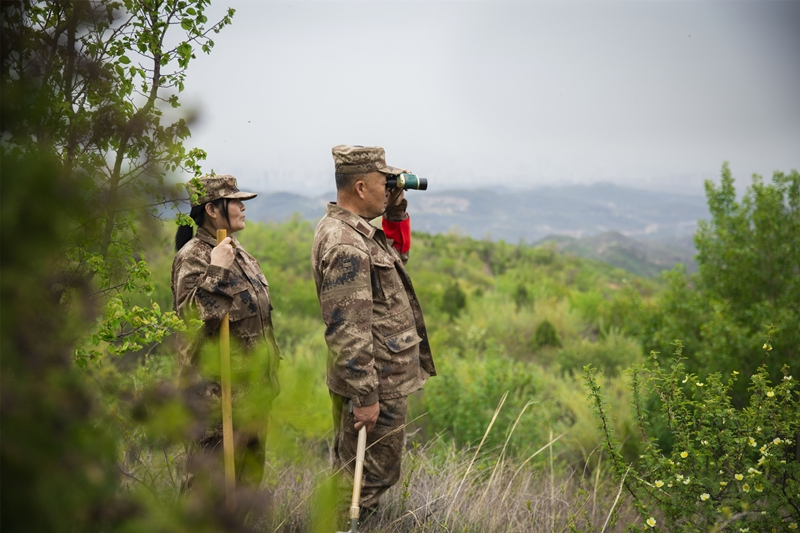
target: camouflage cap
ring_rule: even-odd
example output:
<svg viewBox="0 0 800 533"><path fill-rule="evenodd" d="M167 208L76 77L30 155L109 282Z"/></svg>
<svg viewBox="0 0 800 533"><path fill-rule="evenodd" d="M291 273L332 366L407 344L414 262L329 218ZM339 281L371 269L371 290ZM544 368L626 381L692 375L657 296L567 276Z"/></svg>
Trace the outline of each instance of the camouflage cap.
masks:
<svg viewBox="0 0 800 533"><path fill-rule="evenodd" d="M191 181L187 183L187 190L198 195L197 200L191 202L192 207L223 198L245 200L252 199L258 195L255 193L240 191L238 188L236 178L230 175L215 175L213 176L202 176L198 178L203 187L202 191L198 190Z"/></svg>
<svg viewBox="0 0 800 533"><path fill-rule="evenodd" d="M386 165L385 158L385 150L381 147L367 147L355 145L338 145L332 148L333 157L335 164L335 172L339 174L363 174L376 171L391 175L398 175L404 172L409 172L406 170Z"/></svg>

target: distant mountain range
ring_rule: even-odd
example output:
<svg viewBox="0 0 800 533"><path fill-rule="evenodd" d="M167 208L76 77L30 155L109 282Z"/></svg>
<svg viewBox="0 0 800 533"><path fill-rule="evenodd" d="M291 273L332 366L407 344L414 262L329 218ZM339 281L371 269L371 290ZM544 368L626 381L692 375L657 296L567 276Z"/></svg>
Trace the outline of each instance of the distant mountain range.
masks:
<svg viewBox="0 0 800 533"><path fill-rule="evenodd" d="M562 235L555 235L543 238L538 244L554 242L560 251L586 258L596 259L624 269L641 276L651 277L658 275L661 271L670 269L679 263L685 265L688 272L694 272L698 269L694 257L696 252L692 236L688 235L682 237L660 240L640 240L631 238L615 231L610 231L601 234L578 239Z"/></svg>
<svg viewBox="0 0 800 533"><path fill-rule="evenodd" d="M553 240L563 252L602 260L641 275L653 275L678 263L685 263L690 271L694 270L692 238L699 220L709 217L705 197L646 191L612 184L592 184L521 190L496 189L407 192L414 229L431 233L457 232L478 239L485 238L534 244ZM285 221L295 212L307 220L316 221L324 214L326 203L336 197L333 192L314 198L288 193L262 194L247 203L250 219L262 221Z"/></svg>

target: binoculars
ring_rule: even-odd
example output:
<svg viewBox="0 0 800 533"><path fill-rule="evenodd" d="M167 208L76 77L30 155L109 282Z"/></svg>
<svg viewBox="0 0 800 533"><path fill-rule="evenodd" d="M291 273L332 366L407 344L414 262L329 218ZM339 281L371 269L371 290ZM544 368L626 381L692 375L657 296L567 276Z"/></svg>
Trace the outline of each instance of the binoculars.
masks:
<svg viewBox="0 0 800 533"><path fill-rule="evenodd" d="M400 173L402 174L388 176L386 184L387 189L401 188L405 190L413 189L414 190L426 190L428 185L426 178L420 178L414 174L406 173Z"/></svg>

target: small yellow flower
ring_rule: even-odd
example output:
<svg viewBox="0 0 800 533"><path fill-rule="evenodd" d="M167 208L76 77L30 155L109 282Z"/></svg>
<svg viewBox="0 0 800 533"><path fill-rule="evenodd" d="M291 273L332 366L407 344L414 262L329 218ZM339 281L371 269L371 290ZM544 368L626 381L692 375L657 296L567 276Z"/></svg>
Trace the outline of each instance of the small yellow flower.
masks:
<svg viewBox="0 0 800 533"><path fill-rule="evenodd" d="M654 528L656 524L656 521L653 517L649 517L646 522L649 527Z"/></svg>
<svg viewBox="0 0 800 533"><path fill-rule="evenodd" d="M766 393L767 397L774 397L774 393L773 391L769 391Z"/></svg>
<svg viewBox="0 0 800 533"><path fill-rule="evenodd" d="M701 501L705 501L709 499L710 497L711 496L707 493L702 493L700 497Z"/></svg>
<svg viewBox="0 0 800 533"><path fill-rule="evenodd" d="M733 371L733 375L737 375L740 373L737 371Z"/></svg>
<svg viewBox="0 0 800 533"><path fill-rule="evenodd" d="M702 440L701 443L703 446L707 446L708 445L708 441L706 440Z"/></svg>
<svg viewBox="0 0 800 533"><path fill-rule="evenodd" d="M747 483L746 483L742 486L742 490L745 492L749 492L750 488L749 484Z"/></svg>
<svg viewBox="0 0 800 533"><path fill-rule="evenodd" d="M755 447L757 446L757 442L752 437L748 437L748 442L751 447Z"/></svg>
<svg viewBox="0 0 800 533"><path fill-rule="evenodd" d="M786 376L784 376L783 379L784 381L788 381L792 380L792 376L788 375Z"/></svg>
<svg viewBox="0 0 800 533"><path fill-rule="evenodd" d="M772 444L778 445L782 443L782 439L778 437L776 437L772 442L774 443Z"/></svg>
<svg viewBox="0 0 800 533"><path fill-rule="evenodd" d="M684 451L680 453L681 458L687 458L688 456L688 452Z"/></svg>
<svg viewBox="0 0 800 533"><path fill-rule="evenodd" d="M748 469L748 473L755 475L760 475L761 473L762 472L751 467L749 468Z"/></svg>
<svg viewBox="0 0 800 533"><path fill-rule="evenodd" d="M657 488L661 488L664 484L665 483L661 480L657 480L655 483L655 485Z"/></svg>
<svg viewBox="0 0 800 533"><path fill-rule="evenodd" d="M688 477L682 482L686 485L688 485L690 482L690 478Z"/></svg>
<svg viewBox="0 0 800 533"><path fill-rule="evenodd" d="M761 484L756 484L755 486L755 490L758 492L763 492L763 485Z"/></svg>
<svg viewBox="0 0 800 533"><path fill-rule="evenodd" d="M667 487L670 488L673 486L672 482L671 482L667 484Z"/></svg>
<svg viewBox="0 0 800 533"><path fill-rule="evenodd" d="M737 481L741 481L743 479L743 475L738 473L736 475L735 473L735 478Z"/></svg>
<svg viewBox="0 0 800 533"><path fill-rule="evenodd" d="M788 525L788 528L793 530L798 528L797 524L794 522L793 522Z"/></svg>
<svg viewBox="0 0 800 533"><path fill-rule="evenodd" d="M696 382L696 386L701 387L702 387L705 385L701 382Z"/></svg>
<svg viewBox="0 0 800 533"><path fill-rule="evenodd" d="M724 487L727 486L728 483L725 481L721 481L719 482L720 486Z"/></svg>
<svg viewBox="0 0 800 533"><path fill-rule="evenodd" d="M676 477L677 480L680 481L682 480L684 476L681 474L677 474Z"/></svg>

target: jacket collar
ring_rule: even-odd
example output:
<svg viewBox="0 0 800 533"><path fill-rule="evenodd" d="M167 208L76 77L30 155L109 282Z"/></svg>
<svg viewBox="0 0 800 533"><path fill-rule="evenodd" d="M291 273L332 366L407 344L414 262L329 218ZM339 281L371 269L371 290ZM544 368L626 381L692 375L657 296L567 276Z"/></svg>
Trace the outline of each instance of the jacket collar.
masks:
<svg viewBox="0 0 800 533"><path fill-rule="evenodd" d="M201 241L206 243L214 247L217 245L216 236L212 234L202 227L198 227L197 231L195 236ZM235 237L231 237L232 240L236 248L239 248L240 246L239 242L237 241Z"/></svg>
<svg viewBox="0 0 800 533"><path fill-rule="evenodd" d="M340 220L347 224L360 233L370 239L376 234L377 228L358 215L346 209L341 207L334 202L330 202L327 206L327 216Z"/></svg>

